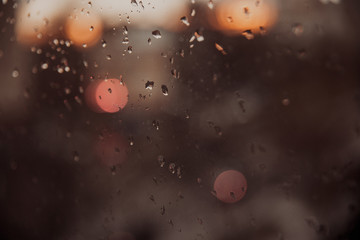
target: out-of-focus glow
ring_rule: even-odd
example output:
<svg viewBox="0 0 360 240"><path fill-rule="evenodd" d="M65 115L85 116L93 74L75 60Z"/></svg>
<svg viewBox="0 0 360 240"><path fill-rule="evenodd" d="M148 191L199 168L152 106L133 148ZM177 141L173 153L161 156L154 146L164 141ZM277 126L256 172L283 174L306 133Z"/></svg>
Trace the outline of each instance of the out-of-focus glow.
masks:
<svg viewBox="0 0 360 240"><path fill-rule="evenodd" d="M234 203L240 200L245 196L247 188L247 183L246 179L242 173L238 171L234 170L227 170L218 175L214 183L214 190L216 193L216 197L221 201L227 203Z"/></svg>
<svg viewBox="0 0 360 240"><path fill-rule="evenodd" d="M17 41L25 45L40 44L46 42L49 36L54 35L57 31L56 26L61 19L65 12L68 7L69 0L60 1L54 0L34 0L30 1L23 1L19 6L16 15L17 19L16 23L15 28L16 37Z"/></svg>
<svg viewBox="0 0 360 240"><path fill-rule="evenodd" d="M226 134L233 131L233 127L237 125L242 125L253 121L262 112L263 104L261 100L261 96L252 89L244 86L241 90L237 91L236 94L229 92L220 99L211 104L205 104L197 109L197 114L191 117L189 120L198 126L196 129L202 134L207 137L217 137L219 133L216 129L216 127L220 127L222 132ZM211 126L210 121L215 126ZM218 132L218 134L214 133Z"/></svg>
<svg viewBox="0 0 360 240"><path fill-rule="evenodd" d="M96 112L101 113L114 113L124 108L128 101L128 90L126 86L121 82L117 79L110 79L106 80L100 80L92 82L87 88L85 92L85 99L90 109Z"/></svg>
<svg viewBox="0 0 360 240"><path fill-rule="evenodd" d="M91 46L97 43L100 39L102 35L103 30L103 26L102 21L99 15L95 11L80 10L76 9L67 19L65 25L65 32L67 37L72 41L74 45L84 48Z"/></svg>
<svg viewBox="0 0 360 240"><path fill-rule="evenodd" d="M180 18L191 13L189 9L188 9L186 1L164 0L141 1L137 1L137 4L132 4L130 0L128 1L100 0L91 1L91 9L97 11L101 16L107 25L112 27L118 25L123 25L129 23L139 28L150 29L155 27L158 28L164 28L172 31L176 31L184 27L184 23L181 23Z"/></svg>
<svg viewBox="0 0 360 240"><path fill-rule="evenodd" d="M221 1L216 4L215 15L211 14L209 15L209 19L211 23L215 28L228 34L240 34L245 31L249 30L253 33L257 33L264 29L268 29L273 26L277 19L278 13L277 8L274 1L270 0L224 0L226 1Z"/></svg>
<svg viewBox="0 0 360 240"><path fill-rule="evenodd" d="M95 148L95 152L97 156L100 160L102 164L106 166L111 167L121 164L126 160L127 156L127 149L128 145L126 139L120 135L115 133L107 133L103 135L103 137L96 144Z"/></svg>

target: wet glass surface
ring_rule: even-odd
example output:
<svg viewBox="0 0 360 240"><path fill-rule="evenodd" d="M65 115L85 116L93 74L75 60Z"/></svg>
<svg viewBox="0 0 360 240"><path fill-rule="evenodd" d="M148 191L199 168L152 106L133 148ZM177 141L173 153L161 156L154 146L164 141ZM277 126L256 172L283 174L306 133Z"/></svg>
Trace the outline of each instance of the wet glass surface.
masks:
<svg viewBox="0 0 360 240"><path fill-rule="evenodd" d="M1 0L0 5L0 179L0 239L62 239L161 240L192 239L196 240L275 239L282 240L359 239L360 95L359 76L359 2L354 0L152 0L98 0L94 1L72 0L33 0L25 1Z"/></svg>

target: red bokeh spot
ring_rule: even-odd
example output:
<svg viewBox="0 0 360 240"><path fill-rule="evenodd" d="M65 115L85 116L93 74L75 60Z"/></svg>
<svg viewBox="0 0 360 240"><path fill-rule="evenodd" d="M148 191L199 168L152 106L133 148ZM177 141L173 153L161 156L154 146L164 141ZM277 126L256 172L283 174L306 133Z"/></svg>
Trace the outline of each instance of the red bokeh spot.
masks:
<svg viewBox="0 0 360 240"><path fill-rule="evenodd" d="M85 92L85 99L89 108L96 112L101 113L113 113L117 112L125 107L128 101L128 90L126 86L121 82L117 79L108 79L106 80L100 80L92 82L87 88Z"/></svg>
<svg viewBox="0 0 360 240"><path fill-rule="evenodd" d="M125 138L118 134L114 133L111 134L109 133L105 134L104 134L102 138L96 143L95 150L97 156L101 162L103 164L109 167L111 167L122 164L126 159L127 157L128 144Z"/></svg>
<svg viewBox="0 0 360 240"><path fill-rule="evenodd" d="M216 197L221 201L227 203L234 203L240 200L245 196L247 188L247 182L245 177L241 172L234 170L227 170L218 175L214 183L214 190L216 193Z"/></svg>

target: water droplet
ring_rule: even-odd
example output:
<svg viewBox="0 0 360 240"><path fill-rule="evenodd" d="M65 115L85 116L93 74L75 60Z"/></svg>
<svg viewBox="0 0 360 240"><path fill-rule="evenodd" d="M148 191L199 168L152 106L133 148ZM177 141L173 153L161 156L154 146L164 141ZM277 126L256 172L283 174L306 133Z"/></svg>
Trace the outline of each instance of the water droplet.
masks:
<svg viewBox="0 0 360 240"><path fill-rule="evenodd" d="M163 155L159 155L158 158L158 162L160 166L160 167L164 167L165 163L165 159Z"/></svg>
<svg viewBox="0 0 360 240"><path fill-rule="evenodd" d="M57 69L58 73L62 74L64 71L65 70L61 67L58 67Z"/></svg>
<svg viewBox="0 0 360 240"><path fill-rule="evenodd" d="M160 209L160 214L163 215L165 214L165 206L163 205Z"/></svg>
<svg viewBox="0 0 360 240"><path fill-rule="evenodd" d="M48 69L48 63L44 62L46 63L42 63L41 66L41 67L43 70Z"/></svg>
<svg viewBox="0 0 360 240"><path fill-rule="evenodd" d="M171 73L174 78L178 77L177 76L177 72L176 69L171 69Z"/></svg>
<svg viewBox="0 0 360 240"><path fill-rule="evenodd" d="M302 35L304 30L303 25L299 23L295 23L292 27L292 31L296 36L300 36Z"/></svg>
<svg viewBox="0 0 360 240"><path fill-rule="evenodd" d="M153 127L155 127L156 130L159 130L160 125L158 121L154 120L152 123Z"/></svg>
<svg viewBox="0 0 360 240"><path fill-rule="evenodd" d="M64 104L68 111L72 111L72 108L68 100L64 100L64 102L63 100Z"/></svg>
<svg viewBox="0 0 360 240"><path fill-rule="evenodd" d="M128 44L129 42L129 38L128 37L124 37L123 42L122 40L122 44Z"/></svg>
<svg viewBox="0 0 360 240"><path fill-rule="evenodd" d="M285 106L289 106L290 102L291 101L287 98L286 98L282 100L282 105Z"/></svg>
<svg viewBox="0 0 360 240"><path fill-rule="evenodd" d="M214 6L213 1L211 0L209 0L207 6L208 4L209 9L211 9L212 10Z"/></svg>
<svg viewBox="0 0 360 240"><path fill-rule="evenodd" d="M261 35L265 35L266 34L266 30L265 27L261 26L258 28L260 29L260 33Z"/></svg>
<svg viewBox="0 0 360 240"><path fill-rule="evenodd" d="M53 41L53 43L55 46L59 45L59 40L55 38Z"/></svg>
<svg viewBox="0 0 360 240"><path fill-rule="evenodd" d="M194 9L192 9L191 14L191 15L193 18L196 14L196 10Z"/></svg>
<svg viewBox="0 0 360 240"><path fill-rule="evenodd" d="M184 197L181 192L177 192L179 193L177 195L179 199L184 199Z"/></svg>
<svg viewBox="0 0 360 240"><path fill-rule="evenodd" d="M80 105L82 105L82 101L78 96L74 96L75 101Z"/></svg>
<svg viewBox="0 0 360 240"><path fill-rule="evenodd" d="M159 39L161 38L161 34L159 30L156 30L152 31L152 34L154 38Z"/></svg>
<svg viewBox="0 0 360 240"><path fill-rule="evenodd" d="M35 74L38 72L38 69L35 65L32 69L32 73Z"/></svg>
<svg viewBox="0 0 360 240"><path fill-rule="evenodd" d="M227 54L225 50L224 50L222 46L216 43L215 44L216 49L222 53L224 55L226 55Z"/></svg>
<svg viewBox="0 0 360 240"><path fill-rule="evenodd" d="M156 203L155 200L154 196L151 194L149 197L149 199L155 203Z"/></svg>
<svg viewBox="0 0 360 240"><path fill-rule="evenodd" d="M145 89L152 90L154 86L154 82L152 81L147 81L145 84Z"/></svg>
<svg viewBox="0 0 360 240"><path fill-rule="evenodd" d="M245 14L249 14L250 12L249 13L249 8L247 7L245 7L244 6L243 11Z"/></svg>
<svg viewBox="0 0 360 240"><path fill-rule="evenodd" d="M77 151L74 151L73 154L73 158L75 162L78 162L80 159L79 155Z"/></svg>
<svg viewBox="0 0 360 240"><path fill-rule="evenodd" d="M93 2L89 1L88 4L88 5L91 9L92 6L92 3Z"/></svg>
<svg viewBox="0 0 360 240"><path fill-rule="evenodd" d="M166 85L162 85L161 87L163 95L168 96L168 89Z"/></svg>
<svg viewBox="0 0 360 240"><path fill-rule="evenodd" d="M250 40L254 39L254 35L251 30L247 30L243 32L242 35L246 37L245 38L248 40Z"/></svg>
<svg viewBox="0 0 360 240"><path fill-rule="evenodd" d="M92 26L90 26L89 31L93 31L94 29L94 27Z"/></svg>
<svg viewBox="0 0 360 240"><path fill-rule="evenodd" d="M186 26L190 26L190 22L189 24L187 17L185 16L181 17L180 19L184 25L185 24Z"/></svg>
<svg viewBox="0 0 360 240"><path fill-rule="evenodd" d="M128 140L129 140L129 145L132 146L134 145L134 139L131 135Z"/></svg>
<svg viewBox="0 0 360 240"><path fill-rule="evenodd" d="M178 167L176 171L177 175L177 176L180 180L182 178L182 174L181 167Z"/></svg>
<svg viewBox="0 0 360 240"><path fill-rule="evenodd" d="M190 110L185 110L185 118L188 119L190 118L189 111Z"/></svg>
<svg viewBox="0 0 360 240"><path fill-rule="evenodd" d="M136 0L131 0L131 4L134 6L138 6L138 4Z"/></svg>
<svg viewBox="0 0 360 240"><path fill-rule="evenodd" d="M111 174L114 176L115 174L116 176L116 166L111 166L113 167L110 167Z"/></svg>
<svg viewBox="0 0 360 240"><path fill-rule="evenodd" d="M16 78L20 75L19 70L15 69L14 69L12 73L12 77L15 78Z"/></svg>
<svg viewBox="0 0 360 240"><path fill-rule="evenodd" d="M126 35L128 34L128 30L127 26L123 26L123 34Z"/></svg>
<svg viewBox="0 0 360 240"><path fill-rule="evenodd" d="M148 45L151 45L152 41L151 43L151 38L148 38Z"/></svg>
<svg viewBox="0 0 360 240"><path fill-rule="evenodd" d="M139 3L141 6L143 10L145 8L143 4L143 1L140 1Z"/></svg>
<svg viewBox="0 0 360 240"><path fill-rule="evenodd" d="M112 58L110 54L108 55L106 55L106 59L108 60L112 60L110 59Z"/></svg>
<svg viewBox="0 0 360 240"><path fill-rule="evenodd" d="M133 51L132 46L129 46L127 50L130 55Z"/></svg>
<svg viewBox="0 0 360 240"><path fill-rule="evenodd" d="M175 163L170 163L168 169L169 167L169 171L173 174L175 174L175 170L176 166Z"/></svg>
<svg viewBox="0 0 360 240"><path fill-rule="evenodd" d="M107 45L106 41L104 40L103 41L102 39L101 44L104 49Z"/></svg>
<svg viewBox="0 0 360 240"><path fill-rule="evenodd" d="M214 126L214 129L218 136L222 136L223 134L221 128L218 126Z"/></svg>
<svg viewBox="0 0 360 240"><path fill-rule="evenodd" d="M194 34L198 42L201 42L205 40L203 36L204 35L199 34L201 33L195 32Z"/></svg>
<svg viewBox="0 0 360 240"><path fill-rule="evenodd" d="M71 93L71 89L69 88L64 88L65 95L66 93L67 95Z"/></svg>

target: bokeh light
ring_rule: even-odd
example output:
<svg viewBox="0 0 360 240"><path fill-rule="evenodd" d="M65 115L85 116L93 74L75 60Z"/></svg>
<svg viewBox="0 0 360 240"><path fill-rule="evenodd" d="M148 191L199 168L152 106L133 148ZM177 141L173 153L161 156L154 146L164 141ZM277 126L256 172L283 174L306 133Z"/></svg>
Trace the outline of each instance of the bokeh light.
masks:
<svg viewBox="0 0 360 240"><path fill-rule="evenodd" d="M90 47L97 43L100 39L102 35L103 30L103 26L102 19L98 16L96 12L82 9L82 10L77 9L66 19L65 28L65 32L67 37L78 47L83 48Z"/></svg>
<svg viewBox="0 0 360 240"><path fill-rule="evenodd" d="M26 45L31 45L36 44L40 45L45 43L51 36L58 34L58 26L66 12L70 1L68 0L63 1L49 0L33 0L29 1L24 1L20 2L19 6L16 13L17 19L15 28L16 38L19 43Z"/></svg>
<svg viewBox="0 0 360 240"><path fill-rule="evenodd" d="M247 190L247 182L245 177L241 172L234 170L227 170L218 175L214 183L213 187L215 192L215 196L221 201L225 203L233 203L237 202L242 199L245 195Z"/></svg>
<svg viewBox="0 0 360 240"><path fill-rule="evenodd" d="M99 80L91 82L87 88L85 92L85 98L89 108L96 112L101 113L114 113L119 111L125 107L128 101L128 90L124 83L123 83L118 79L108 79L106 80Z"/></svg>
<svg viewBox="0 0 360 240"><path fill-rule="evenodd" d="M276 5L274 1L270 0L225 0L217 3L215 10L215 19L211 13L210 17L210 21L215 28L227 34L233 35L234 34L242 34L246 31L251 31L251 33L257 33L265 31L273 26L277 19L278 15L278 10Z"/></svg>
<svg viewBox="0 0 360 240"><path fill-rule="evenodd" d="M94 147L96 155L102 164L108 167L115 167L125 162L127 158L127 154L129 143L128 145L127 141L121 134L115 133L103 132L99 138L96 142Z"/></svg>

